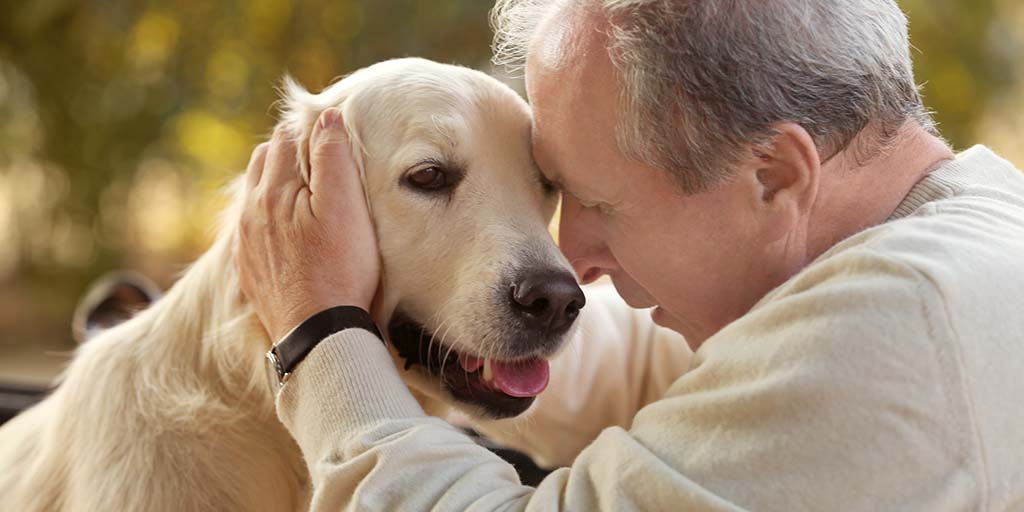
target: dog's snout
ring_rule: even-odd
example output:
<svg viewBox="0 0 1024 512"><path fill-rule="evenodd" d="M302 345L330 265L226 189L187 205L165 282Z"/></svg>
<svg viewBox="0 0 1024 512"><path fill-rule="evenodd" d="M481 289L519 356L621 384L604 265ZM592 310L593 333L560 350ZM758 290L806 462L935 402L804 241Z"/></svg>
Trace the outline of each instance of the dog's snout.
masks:
<svg viewBox="0 0 1024 512"><path fill-rule="evenodd" d="M551 334L563 333L575 320L587 300L572 274L560 271L539 271L528 273L512 284L510 296L511 308L516 312L529 328Z"/></svg>

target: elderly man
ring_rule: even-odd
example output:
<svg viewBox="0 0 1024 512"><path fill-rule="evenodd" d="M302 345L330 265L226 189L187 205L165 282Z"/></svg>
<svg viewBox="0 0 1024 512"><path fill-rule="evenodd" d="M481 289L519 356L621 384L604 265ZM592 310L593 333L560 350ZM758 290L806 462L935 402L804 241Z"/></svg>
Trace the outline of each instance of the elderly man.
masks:
<svg viewBox="0 0 1024 512"><path fill-rule="evenodd" d="M579 391L572 399L591 401L563 424L601 423L600 408L633 404L628 429L607 427L565 467L532 488L520 485L513 469L439 419L425 416L403 386L378 340L366 330L348 329L325 338L300 365L278 399L278 413L298 441L314 478L314 509L473 510L1007 510L1024 508L1024 314L1024 175L982 146L956 156L935 133L913 81L905 18L893 0L702 0L508 0L495 10L498 56L525 60L527 90L535 112L534 149L539 167L562 190L561 247L584 283L608 274L628 306L653 308L652 321L682 334L695 352L686 372L651 400L632 400L636 390ZM337 115L327 114L312 165L329 187L304 191L339 214L315 218L307 213L247 207L239 262L263 320L277 337L318 311L341 303L368 308L379 276L374 237ZM661 355L647 353L641 366L584 348L582 368L601 367L611 381L642 387L644 378L614 376L663 363ZM293 172L262 164L258 154L250 173ZM547 435L544 420L527 434L541 440ZM596 307L626 311L610 298Z"/></svg>

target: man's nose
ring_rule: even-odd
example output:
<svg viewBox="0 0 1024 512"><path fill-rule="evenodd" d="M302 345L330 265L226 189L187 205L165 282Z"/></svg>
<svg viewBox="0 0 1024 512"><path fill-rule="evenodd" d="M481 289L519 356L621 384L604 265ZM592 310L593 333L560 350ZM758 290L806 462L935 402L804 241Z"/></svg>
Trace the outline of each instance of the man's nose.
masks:
<svg viewBox="0 0 1024 512"><path fill-rule="evenodd" d="M559 247L579 278L581 284L587 284L594 281L607 271L600 266L600 247L603 246L595 220L587 217L594 215L589 213L572 197L567 194L563 196L559 224Z"/></svg>

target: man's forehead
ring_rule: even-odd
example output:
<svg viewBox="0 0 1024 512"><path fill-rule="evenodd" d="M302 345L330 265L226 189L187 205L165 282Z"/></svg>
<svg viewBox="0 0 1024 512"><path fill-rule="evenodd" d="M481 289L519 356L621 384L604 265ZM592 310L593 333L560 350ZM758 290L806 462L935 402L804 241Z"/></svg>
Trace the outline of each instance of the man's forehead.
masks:
<svg viewBox="0 0 1024 512"><path fill-rule="evenodd" d="M578 184L571 178L580 157L588 159L592 156L579 149L594 144L594 138L608 132L614 124L613 112L617 96L610 58L607 53L607 22L601 14L585 7L581 9L568 8L567 12L548 18L538 26L537 34L527 55L526 84L533 115L532 137L535 156L543 172L548 178L561 183L568 191ZM567 169L571 162L575 167Z"/></svg>
<svg viewBox="0 0 1024 512"><path fill-rule="evenodd" d="M595 40L599 34L595 30L600 25L600 17L590 8L578 2L568 1L558 1L538 24L528 47L526 67L528 76L531 72L549 73L563 71L574 66L585 58L595 45Z"/></svg>
<svg viewBox="0 0 1024 512"><path fill-rule="evenodd" d="M549 18L541 24L527 54L526 73L526 88L536 124L548 125L579 117L579 113L602 107L613 108L604 100L618 97L613 67L607 48L607 21L598 13L581 9L570 9L565 14ZM556 28L548 31L548 26ZM543 118L543 122L538 122L538 118Z"/></svg>
<svg viewBox="0 0 1024 512"><path fill-rule="evenodd" d="M565 95L572 97L574 92L566 85L580 82L592 67L598 52L605 52L604 37L598 32L599 26L593 14L585 13L585 9L566 7L553 10L538 26L526 56L525 76L528 99L535 110Z"/></svg>
<svg viewBox="0 0 1024 512"><path fill-rule="evenodd" d="M562 5L551 10L549 14L545 16L534 32L534 35L528 48L528 64L544 69L559 69L566 64L569 51L579 38L579 30L573 25L579 25L578 16L573 15Z"/></svg>

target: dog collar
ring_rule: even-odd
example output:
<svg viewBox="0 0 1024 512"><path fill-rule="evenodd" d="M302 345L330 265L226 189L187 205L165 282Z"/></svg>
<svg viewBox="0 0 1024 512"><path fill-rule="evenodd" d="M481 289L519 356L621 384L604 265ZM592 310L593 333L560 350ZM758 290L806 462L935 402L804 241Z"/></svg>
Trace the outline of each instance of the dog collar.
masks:
<svg viewBox="0 0 1024 512"><path fill-rule="evenodd" d="M369 331L383 341L383 336L367 311L355 306L337 306L315 314L294 328L270 349L266 355L266 366L268 382L274 395L281 389L300 362L323 340L333 334L351 328L359 328Z"/></svg>

